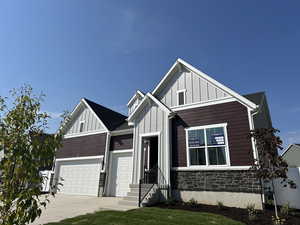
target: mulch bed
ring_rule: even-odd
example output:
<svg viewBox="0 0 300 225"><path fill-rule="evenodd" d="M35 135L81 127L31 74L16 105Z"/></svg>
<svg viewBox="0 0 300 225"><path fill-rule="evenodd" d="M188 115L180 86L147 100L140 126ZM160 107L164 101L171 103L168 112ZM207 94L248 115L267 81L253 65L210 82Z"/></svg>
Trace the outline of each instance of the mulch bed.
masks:
<svg viewBox="0 0 300 225"><path fill-rule="evenodd" d="M199 212L205 212L217 214L230 218L234 220L240 221L248 225L273 225L272 218L275 215L272 207L266 207L265 211L257 210L257 219L250 221L248 217L248 213L247 209L244 209L232 207L227 207L225 206L221 208L217 206L211 205L206 205L202 204L192 205L181 203L175 203L177 204L168 205L164 204L156 205L156 207L172 209L176 209L192 211ZM286 220L284 225L300 225L300 212L293 210Z"/></svg>

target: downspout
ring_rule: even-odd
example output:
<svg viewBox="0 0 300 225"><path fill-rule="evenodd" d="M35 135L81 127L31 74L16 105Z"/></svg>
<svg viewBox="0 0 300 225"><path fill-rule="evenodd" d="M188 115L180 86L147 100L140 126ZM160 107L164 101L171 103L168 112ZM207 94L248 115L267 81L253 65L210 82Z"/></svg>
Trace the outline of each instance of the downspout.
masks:
<svg viewBox="0 0 300 225"><path fill-rule="evenodd" d="M109 151L110 145L111 133L109 130L107 133L106 140L105 153L104 160L103 164L104 162L104 168L102 165L103 170L100 171L103 173L105 173L105 182L102 193L103 196L106 196L107 194L109 171Z"/></svg>
<svg viewBox="0 0 300 225"><path fill-rule="evenodd" d="M250 126L250 130L254 130L255 129L254 122L254 116L260 112L260 107L258 107L253 110L248 109L249 121ZM252 145L254 157L254 159L258 160L254 163L258 163L259 156L258 153L256 146L255 140L252 136L251 139ZM263 182L264 181L260 180L261 190L261 194L262 208L264 208L265 198L263 190Z"/></svg>

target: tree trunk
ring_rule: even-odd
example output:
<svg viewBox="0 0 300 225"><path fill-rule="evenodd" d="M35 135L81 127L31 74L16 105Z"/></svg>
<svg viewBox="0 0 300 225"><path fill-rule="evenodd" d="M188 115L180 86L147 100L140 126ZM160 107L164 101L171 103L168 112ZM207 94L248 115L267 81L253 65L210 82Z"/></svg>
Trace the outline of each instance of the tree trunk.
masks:
<svg viewBox="0 0 300 225"><path fill-rule="evenodd" d="M274 206L276 219L278 219L278 215L277 202L276 198L275 189L274 181L272 178L272 186L273 192Z"/></svg>

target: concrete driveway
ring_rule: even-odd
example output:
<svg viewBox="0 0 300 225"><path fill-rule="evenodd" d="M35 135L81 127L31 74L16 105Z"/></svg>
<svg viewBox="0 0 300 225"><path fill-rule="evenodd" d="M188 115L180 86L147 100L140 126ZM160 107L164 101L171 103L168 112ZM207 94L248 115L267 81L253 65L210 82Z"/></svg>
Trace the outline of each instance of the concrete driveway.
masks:
<svg viewBox="0 0 300 225"><path fill-rule="evenodd" d="M34 223L28 225L36 225L45 224L51 222L56 222L60 221L64 219L70 218L89 213L92 213L96 211L107 210L115 210L124 211L136 208L137 207L129 207L121 205L120 206L118 202L121 198L111 197L95 197L87 196L71 195L57 194L55 198L50 197L50 202L45 210L43 210L41 217L37 219Z"/></svg>

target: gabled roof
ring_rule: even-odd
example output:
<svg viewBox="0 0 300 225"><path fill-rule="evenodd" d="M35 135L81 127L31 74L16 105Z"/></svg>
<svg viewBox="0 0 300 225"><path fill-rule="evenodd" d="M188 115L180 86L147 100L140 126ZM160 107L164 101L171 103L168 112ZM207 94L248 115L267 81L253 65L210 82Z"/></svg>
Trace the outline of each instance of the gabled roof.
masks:
<svg viewBox="0 0 300 225"><path fill-rule="evenodd" d="M152 92L152 95L156 95L164 84L164 83L168 81L170 77L174 75L173 71L177 68L182 66L186 68L214 85L231 96L235 98L240 102L249 107L253 109L257 108L257 105L245 97L239 94L227 87L222 84L209 76L201 71L197 69L180 58L176 60L176 61L170 69L159 83Z"/></svg>
<svg viewBox="0 0 300 225"><path fill-rule="evenodd" d="M125 121L114 129L114 131L118 131L131 129L133 128L129 126L127 120Z"/></svg>
<svg viewBox="0 0 300 225"><path fill-rule="evenodd" d="M139 105L133 112L129 117L128 120L128 122L132 122L133 118L135 118L136 114L140 111L147 102L149 100L153 101L154 103L158 105L161 109L169 114L173 113L173 111L166 106L152 95L151 93L147 93Z"/></svg>
<svg viewBox="0 0 300 225"><path fill-rule="evenodd" d="M293 149L293 147L297 149L299 149L300 152L300 144L292 144L290 145L289 145L287 149L283 152L281 156L283 156L291 149Z"/></svg>
<svg viewBox="0 0 300 225"><path fill-rule="evenodd" d="M139 95L141 98L144 98L145 94L139 90L137 90L135 94L133 96L129 101L127 104L128 107Z"/></svg>
<svg viewBox="0 0 300 225"><path fill-rule="evenodd" d="M95 113L109 131L111 131L113 130L126 121L127 117L117 112L103 106L85 98L83 100L86 102Z"/></svg>
<svg viewBox="0 0 300 225"><path fill-rule="evenodd" d="M243 96L257 105L260 105L263 101L265 97L265 92L255 92L257 93L253 93L244 95Z"/></svg>

